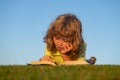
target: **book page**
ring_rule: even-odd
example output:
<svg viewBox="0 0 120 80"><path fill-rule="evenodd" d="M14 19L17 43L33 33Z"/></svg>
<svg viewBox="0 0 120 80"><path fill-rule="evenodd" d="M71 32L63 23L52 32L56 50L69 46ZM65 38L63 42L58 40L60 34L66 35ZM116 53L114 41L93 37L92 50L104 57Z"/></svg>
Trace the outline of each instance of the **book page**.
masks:
<svg viewBox="0 0 120 80"><path fill-rule="evenodd" d="M85 65L90 64L85 61L65 61L59 64L60 65Z"/></svg>
<svg viewBox="0 0 120 80"><path fill-rule="evenodd" d="M56 66L56 64L52 62L48 61L31 61L31 62L27 64L29 65L49 65Z"/></svg>
<svg viewBox="0 0 120 80"><path fill-rule="evenodd" d="M85 65L90 64L88 62L84 61L65 61L59 64L58 65ZM54 62L46 61L31 61L31 62L27 64L29 65L47 65L56 66L56 64Z"/></svg>

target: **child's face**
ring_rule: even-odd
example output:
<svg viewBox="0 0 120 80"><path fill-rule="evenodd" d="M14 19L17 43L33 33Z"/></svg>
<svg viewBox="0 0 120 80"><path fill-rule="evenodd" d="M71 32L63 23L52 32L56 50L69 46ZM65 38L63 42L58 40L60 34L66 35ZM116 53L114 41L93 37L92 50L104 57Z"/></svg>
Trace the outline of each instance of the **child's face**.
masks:
<svg viewBox="0 0 120 80"><path fill-rule="evenodd" d="M62 54L66 54L68 52L73 49L73 47L72 42L67 41L67 39L65 38L61 38L53 37L53 41L57 50Z"/></svg>

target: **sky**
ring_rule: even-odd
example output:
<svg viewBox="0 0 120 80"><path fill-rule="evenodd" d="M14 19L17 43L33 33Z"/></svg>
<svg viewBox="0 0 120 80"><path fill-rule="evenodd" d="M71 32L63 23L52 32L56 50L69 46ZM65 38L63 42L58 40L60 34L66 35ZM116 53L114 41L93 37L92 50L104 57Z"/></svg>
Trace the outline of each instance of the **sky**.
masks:
<svg viewBox="0 0 120 80"><path fill-rule="evenodd" d="M88 59L92 56L95 56L97 59L96 64L111 64L120 65L120 35L120 5L120 0L0 0L0 65L24 65L30 62L31 61L37 61L44 55L45 49L45 44L43 41L43 39L50 24L56 17L62 14L69 13L75 14L81 21L82 23L83 33L83 37L86 43L87 43L86 54L86 59Z"/></svg>

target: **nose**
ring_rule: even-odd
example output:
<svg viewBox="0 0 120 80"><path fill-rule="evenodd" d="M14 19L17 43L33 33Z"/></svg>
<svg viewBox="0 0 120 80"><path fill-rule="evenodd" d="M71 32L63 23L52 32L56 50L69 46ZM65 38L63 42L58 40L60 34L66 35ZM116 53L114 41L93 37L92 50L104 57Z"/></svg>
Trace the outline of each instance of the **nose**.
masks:
<svg viewBox="0 0 120 80"><path fill-rule="evenodd" d="M59 46L63 46L63 41L61 40L59 40L58 43Z"/></svg>

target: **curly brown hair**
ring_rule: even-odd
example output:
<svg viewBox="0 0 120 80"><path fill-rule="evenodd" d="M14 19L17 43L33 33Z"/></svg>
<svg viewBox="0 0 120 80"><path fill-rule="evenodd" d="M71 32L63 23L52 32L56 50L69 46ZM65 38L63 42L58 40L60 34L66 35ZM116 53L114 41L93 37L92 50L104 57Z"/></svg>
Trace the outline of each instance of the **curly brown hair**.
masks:
<svg viewBox="0 0 120 80"><path fill-rule="evenodd" d="M53 54L57 51L53 41L53 37L62 37L60 38L64 37L68 39L68 41L71 41L73 45L73 49L68 53L66 54L73 60L74 60L78 59L81 54L82 54L82 50L81 46L83 42L82 31L82 26L81 21L74 15L69 13L67 14L63 14L59 16L53 21L49 27L45 37L44 36L44 41L47 45L47 49L53 53Z"/></svg>

